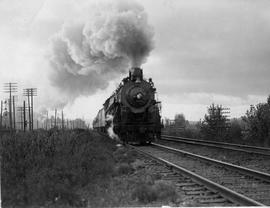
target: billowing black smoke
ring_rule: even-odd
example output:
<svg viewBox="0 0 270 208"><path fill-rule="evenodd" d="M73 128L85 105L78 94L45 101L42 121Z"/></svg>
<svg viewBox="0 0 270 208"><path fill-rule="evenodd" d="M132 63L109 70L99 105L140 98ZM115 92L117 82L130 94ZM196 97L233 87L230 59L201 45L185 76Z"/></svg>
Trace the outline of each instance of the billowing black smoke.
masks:
<svg viewBox="0 0 270 208"><path fill-rule="evenodd" d="M148 25L146 12L144 11L143 7L133 2L127 1L110 5L103 8L86 21L78 23L66 23L58 34L52 38L52 55L50 60L53 70L50 78L53 85L73 99L80 95L89 95L94 93L99 89L105 89L111 80L123 73L126 73L130 66L139 66L146 61L146 59L153 48L153 31L152 27Z"/></svg>

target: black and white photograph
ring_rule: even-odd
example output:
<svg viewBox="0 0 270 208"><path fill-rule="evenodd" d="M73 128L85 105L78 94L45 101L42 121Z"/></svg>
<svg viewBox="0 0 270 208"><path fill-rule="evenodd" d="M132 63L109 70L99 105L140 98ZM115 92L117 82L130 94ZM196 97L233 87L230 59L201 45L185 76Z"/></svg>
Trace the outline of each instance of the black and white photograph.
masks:
<svg viewBox="0 0 270 208"><path fill-rule="evenodd" d="M63 208L130 207L229 207L270 206L270 0L264 0L45 0L0 0L0 99L1 103L0 126L0 208Z"/></svg>

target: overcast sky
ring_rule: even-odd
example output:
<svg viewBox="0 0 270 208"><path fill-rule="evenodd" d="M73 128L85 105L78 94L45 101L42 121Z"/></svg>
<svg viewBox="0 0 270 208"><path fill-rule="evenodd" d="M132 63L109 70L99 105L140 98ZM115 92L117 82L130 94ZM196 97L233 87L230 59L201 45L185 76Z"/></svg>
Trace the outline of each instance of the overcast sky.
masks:
<svg viewBox="0 0 270 208"><path fill-rule="evenodd" d="M250 105L265 101L270 92L270 1L238 0L142 0L138 2L144 9L148 17L148 23L152 26L154 33L154 47L148 57L146 63L142 65L145 77L152 77L157 89L159 98L162 102L162 116L172 118L177 113L182 113L190 120L198 120L203 117L211 103L220 104L231 109L231 117L238 117L244 114ZM85 18L88 13L93 13L97 1L76 0L0 0L0 84L11 81L19 83L19 96L24 87L38 87L38 96L35 100L35 104L39 109L51 107L55 103L68 98L55 88L49 78L52 69L48 59L52 37L61 31L63 24ZM89 95L81 95L64 107L65 114L69 117L83 117L87 119L92 119L107 98L126 74L122 72L101 89L93 91L89 90ZM1 92L0 97L3 100L6 95Z"/></svg>

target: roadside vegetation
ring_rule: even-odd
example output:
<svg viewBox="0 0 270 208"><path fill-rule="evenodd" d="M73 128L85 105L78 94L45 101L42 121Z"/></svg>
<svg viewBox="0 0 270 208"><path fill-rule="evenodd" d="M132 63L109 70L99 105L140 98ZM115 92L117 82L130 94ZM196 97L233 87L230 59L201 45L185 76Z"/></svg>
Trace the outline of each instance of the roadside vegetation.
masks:
<svg viewBox="0 0 270 208"><path fill-rule="evenodd" d="M61 131L54 130L50 131L39 131L13 134L13 135L8 134L1 137L1 183L2 207L104 207L136 205L145 205L153 203L160 199L164 202L174 202L177 198L173 184L169 184L156 177L144 170L141 161L137 159L137 152L121 147L117 147L114 141L98 134L96 132L83 130L73 131Z"/></svg>
<svg viewBox="0 0 270 208"><path fill-rule="evenodd" d="M226 142L238 143L242 144L262 146L266 147L270 147L270 95L265 103L260 103L255 106L250 106L245 115L240 118L229 119L227 115L227 110L220 105L213 104L208 107L207 112L203 119L197 122L190 122L186 120L184 114L176 114L174 120L165 119L163 133L171 135L217 141Z"/></svg>
<svg viewBox="0 0 270 208"><path fill-rule="evenodd" d="M87 200L82 198L78 191L83 187L90 184L94 187L99 180L110 177L113 167L113 163L112 152L115 146L111 140L106 140L93 132L85 131L52 131L50 132L41 131L30 133L31 132L4 135L1 139L1 154L2 158L1 165L1 169L2 203L3 207L24 206L48 206L66 204L73 206L84 206Z"/></svg>

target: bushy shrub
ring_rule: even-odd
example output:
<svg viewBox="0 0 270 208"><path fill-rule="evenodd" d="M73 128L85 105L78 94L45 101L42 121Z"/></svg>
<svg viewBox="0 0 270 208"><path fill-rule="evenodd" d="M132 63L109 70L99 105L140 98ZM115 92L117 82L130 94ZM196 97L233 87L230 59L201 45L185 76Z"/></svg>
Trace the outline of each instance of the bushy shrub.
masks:
<svg viewBox="0 0 270 208"><path fill-rule="evenodd" d="M113 154L113 156L116 162L123 163L131 163L135 161L137 156L137 152L135 150L129 149L122 147L118 148Z"/></svg>
<svg viewBox="0 0 270 208"><path fill-rule="evenodd" d="M186 128L185 128L183 136L185 137L198 139L199 138L201 137L200 133L200 129L198 125L199 124L189 124L189 126L188 124Z"/></svg>
<svg viewBox="0 0 270 208"><path fill-rule="evenodd" d="M116 174L119 175L124 175L132 173L134 170L132 166L130 164L126 163L120 163L120 164L116 166Z"/></svg>
<svg viewBox="0 0 270 208"><path fill-rule="evenodd" d="M261 145L266 147L270 147L270 95L269 95L266 103L260 103L255 106L250 106L250 108L242 118L245 124L245 139L250 142L256 145Z"/></svg>
<svg viewBox="0 0 270 208"><path fill-rule="evenodd" d="M185 128L183 128L179 129L176 125L168 125L162 130L163 134L167 134L173 136L178 136L192 138L201 138L201 135L199 122L197 123L190 123L186 122Z"/></svg>
<svg viewBox="0 0 270 208"><path fill-rule="evenodd" d="M174 202L177 200L178 196L174 185L168 182L162 180L158 180L151 184L147 183L137 184L132 193L132 197L137 199L139 202L144 203L149 203L158 200L160 200L164 202Z"/></svg>
<svg viewBox="0 0 270 208"><path fill-rule="evenodd" d="M175 189L175 188L172 183L165 181L161 180L157 180L153 186L153 191L157 194L157 198L161 200L170 201L175 202L177 198L177 193Z"/></svg>
<svg viewBox="0 0 270 208"><path fill-rule="evenodd" d="M149 203L153 201L157 200L157 193L153 191L153 189L151 185L145 184L139 184L141 185L137 185L137 186L134 190L132 194L132 198L137 199L139 202L144 203Z"/></svg>
<svg viewBox="0 0 270 208"><path fill-rule="evenodd" d="M85 131L79 131L75 132L71 131L60 131L44 132L41 131L30 133L29 132L3 136L1 139L1 158L2 156L1 166L2 205L5 206L40 206L56 204L75 206L82 206L84 202L77 193L77 189L86 185L96 184L99 179L109 178L113 171L114 162L112 158L112 153L115 148L114 143L110 140L104 138L93 132Z"/></svg>
<svg viewBox="0 0 270 208"><path fill-rule="evenodd" d="M239 143L243 143L242 136L242 130L241 126L240 121L239 119L233 119L231 120L231 124L230 126L228 139L225 141L228 142Z"/></svg>
<svg viewBox="0 0 270 208"><path fill-rule="evenodd" d="M140 169L144 167L145 165L144 161L142 160L137 159L132 163L131 164L134 169Z"/></svg>

